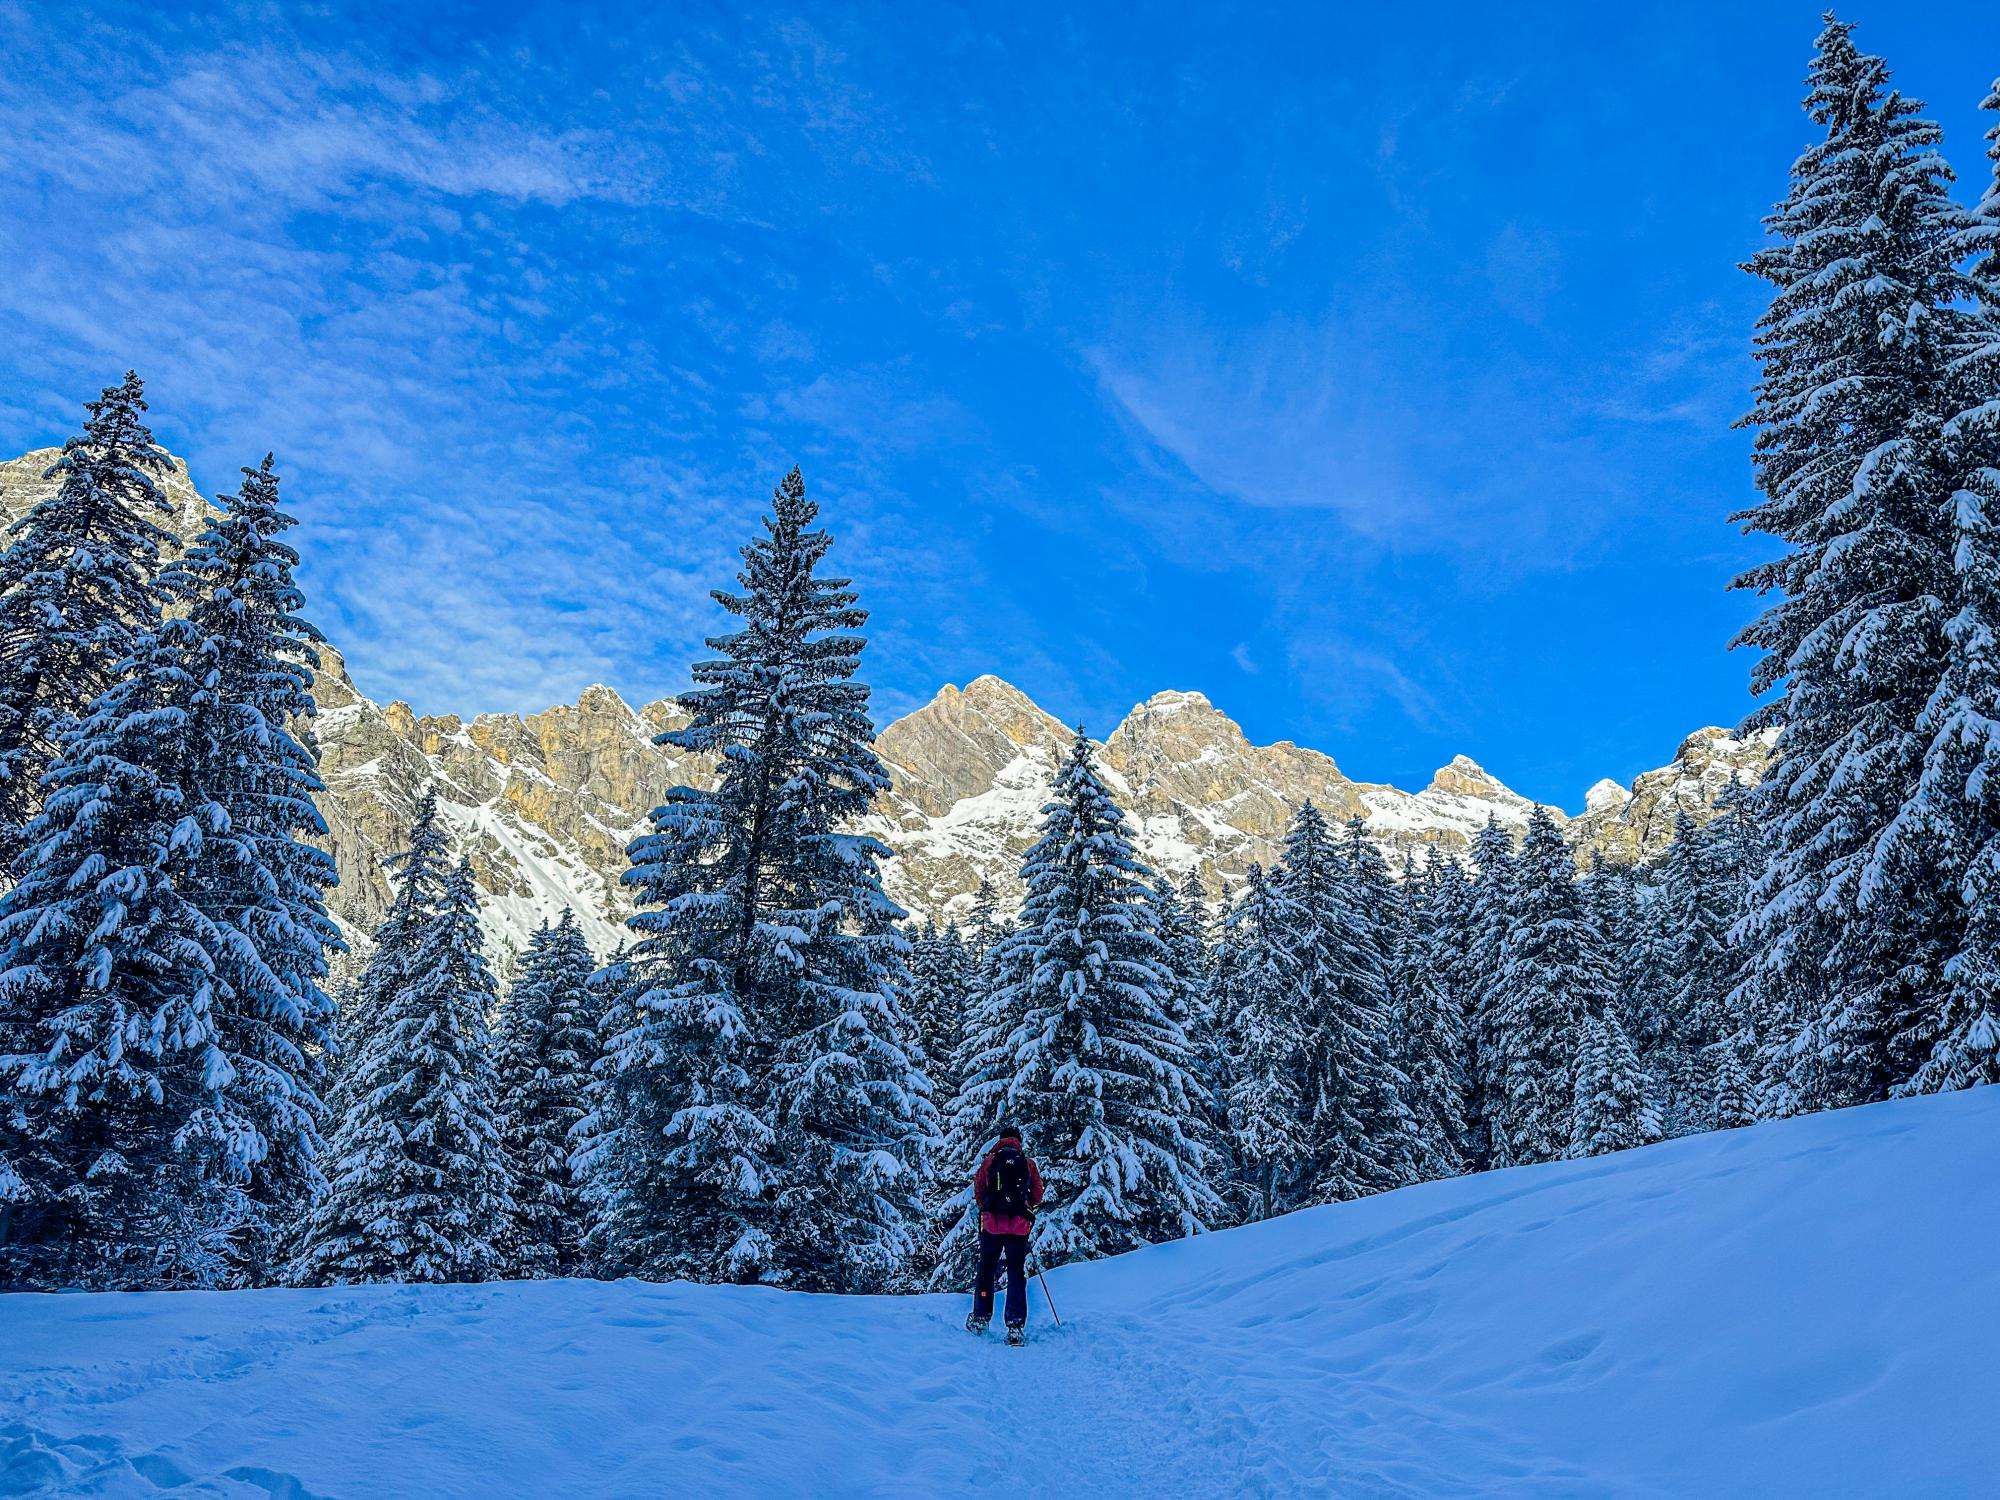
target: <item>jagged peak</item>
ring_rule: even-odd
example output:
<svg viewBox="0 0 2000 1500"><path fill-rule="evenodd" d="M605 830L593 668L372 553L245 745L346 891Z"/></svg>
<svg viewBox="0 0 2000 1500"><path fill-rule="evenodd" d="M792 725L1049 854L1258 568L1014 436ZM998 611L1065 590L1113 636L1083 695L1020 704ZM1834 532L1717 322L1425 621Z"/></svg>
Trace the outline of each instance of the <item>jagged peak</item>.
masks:
<svg viewBox="0 0 2000 1500"><path fill-rule="evenodd" d="M1485 783L1497 788L1502 784L1468 755L1457 754L1445 765L1434 772L1430 785L1434 789L1446 789L1457 783L1470 781Z"/></svg>
<svg viewBox="0 0 2000 1500"><path fill-rule="evenodd" d="M963 688L951 683L944 684L927 704L885 726L885 733L905 725L924 725L941 714L950 719L963 713L998 722L1017 720L1024 716L1056 725L1060 722L1034 702L1025 692L993 674L982 674L968 682Z"/></svg>
<svg viewBox="0 0 2000 1500"><path fill-rule="evenodd" d="M1687 735L1676 750L1676 759L1680 759L1722 742L1733 741L1734 737L1730 731L1719 726L1705 726Z"/></svg>
<svg viewBox="0 0 2000 1500"><path fill-rule="evenodd" d="M631 707L615 689L600 683L594 683L585 687L577 698L576 707L598 712L613 712L629 715L633 713Z"/></svg>
<svg viewBox="0 0 2000 1500"><path fill-rule="evenodd" d="M1161 727L1161 721L1178 720L1196 728L1196 732L1236 740L1245 739L1240 726L1216 708L1205 695L1195 691L1161 690L1129 710L1112 734L1111 739L1129 739L1139 733Z"/></svg>
<svg viewBox="0 0 2000 1500"><path fill-rule="evenodd" d="M1166 713L1184 710L1220 714L1212 702L1200 691L1165 689L1155 693L1135 708L1134 712L1145 710L1158 713Z"/></svg>
<svg viewBox="0 0 2000 1500"><path fill-rule="evenodd" d="M1624 807L1632 801L1632 793L1618 781L1604 777L1588 789L1585 800L1586 810L1591 813L1614 811Z"/></svg>
<svg viewBox="0 0 2000 1500"><path fill-rule="evenodd" d="M1778 732L1777 728L1767 728L1742 737L1732 730L1715 726L1709 726L1697 730L1686 737L1676 751L1675 761L1683 761L1711 756L1717 753L1726 755L1752 748L1767 755L1775 748Z"/></svg>
<svg viewBox="0 0 2000 1500"><path fill-rule="evenodd" d="M1022 705L1037 707L1025 692L996 675L988 673L972 679L961 692L948 684L940 694L952 693L975 702L1004 702L1011 706Z"/></svg>

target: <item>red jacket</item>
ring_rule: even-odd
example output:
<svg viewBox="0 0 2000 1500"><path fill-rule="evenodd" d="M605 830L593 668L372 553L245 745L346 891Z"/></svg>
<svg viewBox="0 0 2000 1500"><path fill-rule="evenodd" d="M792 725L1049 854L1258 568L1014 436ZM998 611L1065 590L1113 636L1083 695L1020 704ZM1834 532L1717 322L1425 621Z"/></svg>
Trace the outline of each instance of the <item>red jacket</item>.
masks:
<svg viewBox="0 0 2000 1500"><path fill-rule="evenodd" d="M998 1235L1027 1235L1031 1229L1031 1219L1027 1216L1000 1215L982 1208L980 1220L982 1231ZM988 1153L978 1169L974 1179L975 1202L983 1201L994 1156L1001 1142L1010 1142L1019 1147L1019 1137L1003 1136ZM1044 1185L1035 1162L1030 1156L1026 1162L1029 1181L1029 1202L1031 1209L1040 1207L1044 1196Z"/></svg>

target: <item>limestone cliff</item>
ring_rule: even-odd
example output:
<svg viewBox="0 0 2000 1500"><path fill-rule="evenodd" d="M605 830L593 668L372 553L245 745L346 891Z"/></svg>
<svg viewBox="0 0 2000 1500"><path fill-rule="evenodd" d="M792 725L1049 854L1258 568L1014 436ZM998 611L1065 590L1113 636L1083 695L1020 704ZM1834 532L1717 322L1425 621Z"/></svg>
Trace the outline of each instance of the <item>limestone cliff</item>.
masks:
<svg viewBox="0 0 2000 1500"><path fill-rule="evenodd" d="M388 901L381 859L398 846L423 788L434 788L457 845L474 862L496 963L505 971L537 923L573 906L600 953L615 947L630 904L620 883L627 844L671 786L706 775L706 767L653 741L685 718L671 702L632 708L609 687L587 687L576 702L528 715L418 716L404 702L377 703L358 691L337 651L327 651L317 691L328 844L342 876L332 907L361 949ZM1396 870L1425 847L1457 854L1490 817L1518 834L1533 805L1461 755L1416 792L1348 779L1329 755L1288 742L1257 746L1200 692L1165 691L1134 707L1100 747L1105 776L1131 818L1144 857L1175 876L1195 869L1213 893L1254 862L1271 862L1291 813L1309 797L1339 822L1359 815ZM1006 903L1071 730L1000 678L984 675L885 726L878 741L894 786L867 823L896 853L885 874L891 894L915 911L943 916L965 909L982 880L991 880ZM1706 820L1731 784L1757 779L1769 755L1770 737L1744 740L1707 728L1686 740L1672 762L1625 787L1601 782L1567 830L1582 858L1595 850L1620 863L1653 856L1668 844L1678 810ZM0 520L12 520L43 494L53 448L0 464ZM167 486L184 536L199 528L205 505L179 462Z"/></svg>

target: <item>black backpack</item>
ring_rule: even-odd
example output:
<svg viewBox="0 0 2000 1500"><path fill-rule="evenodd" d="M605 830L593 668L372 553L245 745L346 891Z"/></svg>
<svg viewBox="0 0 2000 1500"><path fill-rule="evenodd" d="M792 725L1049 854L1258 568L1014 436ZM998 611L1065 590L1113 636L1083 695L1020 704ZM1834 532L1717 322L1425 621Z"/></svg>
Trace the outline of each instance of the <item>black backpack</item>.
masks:
<svg viewBox="0 0 2000 1500"><path fill-rule="evenodd" d="M1002 1143L993 1153L987 1175L987 1187L979 1206L985 1211L1007 1217L1022 1217L1029 1213L1030 1186L1027 1157L1021 1146L1011 1143Z"/></svg>

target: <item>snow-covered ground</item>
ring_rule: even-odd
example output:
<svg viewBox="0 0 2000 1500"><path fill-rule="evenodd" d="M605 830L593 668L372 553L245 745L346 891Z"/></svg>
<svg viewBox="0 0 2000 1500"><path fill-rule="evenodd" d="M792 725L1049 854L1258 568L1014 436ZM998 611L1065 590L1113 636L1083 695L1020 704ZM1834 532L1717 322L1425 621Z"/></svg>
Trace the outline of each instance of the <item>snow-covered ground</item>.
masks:
<svg viewBox="0 0 2000 1500"><path fill-rule="evenodd" d="M678 1285L562 1283L217 1294L0 1297L0 1494L274 1496L1178 1495L1965 1495L1994 1492L1993 1399L2000 1390L2000 1087L1698 1137L1637 1152L1431 1185L1052 1274L1065 1327L1053 1331L1037 1291L1033 1344L1021 1351L964 1334L960 1298L864 1299Z"/></svg>

